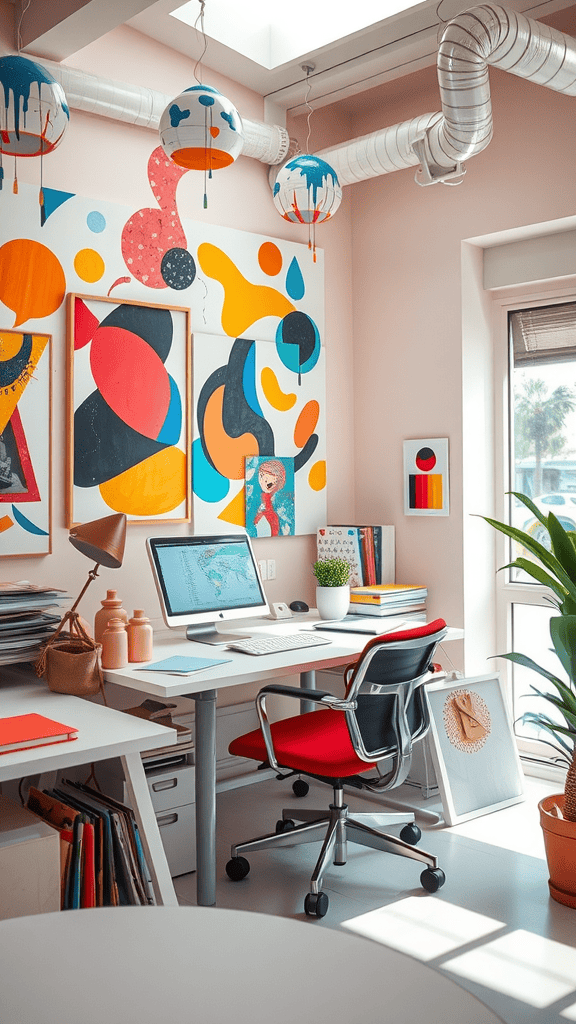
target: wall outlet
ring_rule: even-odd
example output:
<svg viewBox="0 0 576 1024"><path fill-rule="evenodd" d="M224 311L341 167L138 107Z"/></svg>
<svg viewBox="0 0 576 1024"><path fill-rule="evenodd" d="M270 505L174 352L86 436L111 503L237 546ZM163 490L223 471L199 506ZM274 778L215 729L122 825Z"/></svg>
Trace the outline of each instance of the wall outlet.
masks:
<svg viewBox="0 0 576 1024"><path fill-rule="evenodd" d="M268 580L274 580L276 577L276 568L274 559L267 559L267 576Z"/></svg>
<svg viewBox="0 0 576 1024"><path fill-rule="evenodd" d="M264 558L258 561L258 567L261 581L266 581L268 577L267 574L267 562Z"/></svg>

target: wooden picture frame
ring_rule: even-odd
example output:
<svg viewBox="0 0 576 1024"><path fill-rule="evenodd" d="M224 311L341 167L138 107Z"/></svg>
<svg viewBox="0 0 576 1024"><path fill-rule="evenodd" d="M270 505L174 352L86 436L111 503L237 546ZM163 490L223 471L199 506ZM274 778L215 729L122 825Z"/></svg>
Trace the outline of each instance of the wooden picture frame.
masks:
<svg viewBox="0 0 576 1024"><path fill-rule="evenodd" d="M0 348L2 355L0 366L0 557L18 557L41 556L51 553L52 483L51 447L52 431L52 335L28 330L0 330Z"/></svg>
<svg viewBox="0 0 576 1024"><path fill-rule="evenodd" d="M459 680L447 684L442 680L426 684L424 689L430 713L429 744L442 802L446 824L451 825L515 804L523 799L523 775L511 721L500 676L498 673Z"/></svg>
<svg viewBox="0 0 576 1024"><path fill-rule="evenodd" d="M129 523L190 522L191 512L191 453L190 432L191 350L190 309L184 307L69 293L67 313L68 353L67 388L67 528L117 512L125 512Z"/></svg>

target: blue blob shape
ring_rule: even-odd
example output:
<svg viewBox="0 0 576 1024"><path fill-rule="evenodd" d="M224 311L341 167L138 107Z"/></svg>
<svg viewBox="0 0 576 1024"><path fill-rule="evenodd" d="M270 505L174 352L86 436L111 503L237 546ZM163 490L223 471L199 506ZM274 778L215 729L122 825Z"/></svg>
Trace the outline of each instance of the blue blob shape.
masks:
<svg viewBox="0 0 576 1024"><path fill-rule="evenodd" d="M246 356L243 369L242 382L242 386L245 398L250 408L258 415L264 418L261 407L259 403L256 391L256 384L255 379L256 375L255 358L255 345L253 342Z"/></svg>
<svg viewBox="0 0 576 1024"><path fill-rule="evenodd" d="M177 128L182 120L184 120L190 117L190 111L188 110L182 111L175 102L169 108L170 121L172 128Z"/></svg>
<svg viewBox="0 0 576 1024"><path fill-rule="evenodd" d="M98 211L91 211L87 217L87 225L89 229L95 233L100 233L106 228L106 220L103 214Z"/></svg>
<svg viewBox="0 0 576 1024"><path fill-rule="evenodd" d="M313 369L317 362L321 351L320 337L318 329L312 318L297 311L287 315L278 325L275 338L277 353L282 363L287 368L300 375ZM287 332L285 321L295 325L296 330ZM287 335L290 340L286 340Z"/></svg>
<svg viewBox="0 0 576 1024"><path fill-rule="evenodd" d="M185 92L192 91L201 91L210 92L219 95L219 91L213 87L201 84L199 84L194 86L186 88Z"/></svg>
<svg viewBox="0 0 576 1024"><path fill-rule="evenodd" d="M43 188L44 202L43 206L46 219L60 206L72 197L76 194L49 188Z"/></svg>
<svg viewBox="0 0 576 1024"><path fill-rule="evenodd" d="M201 439L197 438L192 445L192 481L193 491L201 500L212 503L220 501L227 496L230 486L230 481L219 473L207 460L202 446Z"/></svg>
<svg viewBox="0 0 576 1024"><path fill-rule="evenodd" d="M299 171L301 176L305 178L308 190L312 189L312 201L315 206L317 202L317 193L319 189L325 187L326 182L332 178L332 186L336 188L339 184L335 170L325 161L315 156L305 154L295 158L285 165L287 170Z"/></svg>
<svg viewBox="0 0 576 1024"><path fill-rule="evenodd" d="M286 278L286 289L289 296L296 301L302 299L305 293L305 283L296 257L293 257L288 270Z"/></svg>
<svg viewBox="0 0 576 1024"><path fill-rule="evenodd" d="M276 196L280 190L280 184L276 181L273 187L273 196Z"/></svg>
<svg viewBox="0 0 576 1024"><path fill-rule="evenodd" d="M14 129L16 137L20 140L20 116L23 115L23 127L25 128L31 84L36 83L40 89L41 82L50 86L59 85L50 73L41 66L33 61L18 55L8 55L0 59L0 83L3 87L4 95L4 105L7 111L10 105L10 91L14 97ZM69 120L69 109L65 101L61 99L61 106Z"/></svg>
<svg viewBox="0 0 576 1024"><path fill-rule="evenodd" d="M170 398L169 405L166 417L156 441L171 445L177 444L180 436L182 424L182 406L181 397L177 385L173 379L169 374L170 392Z"/></svg>
<svg viewBox="0 0 576 1024"><path fill-rule="evenodd" d="M214 97L212 96L202 95L198 97L199 103L205 106L212 106L214 103Z"/></svg>
<svg viewBox="0 0 576 1024"><path fill-rule="evenodd" d="M19 512L16 506L12 504L12 514L16 522L28 533L41 536L48 536L48 532L34 525L29 519Z"/></svg>
<svg viewBox="0 0 576 1024"><path fill-rule="evenodd" d="M235 122L235 117L233 112L228 113L224 111L220 111L220 116L228 123L231 130L236 131L237 129Z"/></svg>

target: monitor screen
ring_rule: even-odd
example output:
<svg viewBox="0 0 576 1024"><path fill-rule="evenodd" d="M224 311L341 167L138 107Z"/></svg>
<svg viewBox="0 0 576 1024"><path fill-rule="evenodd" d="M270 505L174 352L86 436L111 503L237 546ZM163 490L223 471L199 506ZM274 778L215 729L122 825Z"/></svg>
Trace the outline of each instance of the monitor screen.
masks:
<svg viewBox="0 0 576 1024"><path fill-rule="evenodd" d="M211 643L227 643L231 638L216 630L217 624L226 620L262 615L268 612L268 603L262 587L249 536L242 534L237 535L147 538L147 548L165 622L170 627L186 626L188 639ZM232 638L238 640L237 633Z"/></svg>

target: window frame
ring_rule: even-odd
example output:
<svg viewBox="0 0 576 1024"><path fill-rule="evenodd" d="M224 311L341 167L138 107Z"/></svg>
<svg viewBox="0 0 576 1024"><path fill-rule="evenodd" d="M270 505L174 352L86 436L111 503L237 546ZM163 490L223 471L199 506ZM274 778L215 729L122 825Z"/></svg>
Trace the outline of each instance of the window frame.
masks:
<svg viewBox="0 0 576 1024"><path fill-rule="evenodd" d="M576 285L572 281L546 287L540 281L533 285L502 289L493 292L494 314L493 332L494 342L494 415L495 519L508 522L510 500L506 492L511 491L511 444L513 425L513 412L510 401L510 373L512 364L508 315L512 310L576 302ZM537 583L524 583L510 580L510 571L506 569L495 573L494 594L496 614L496 641L498 651L507 652L513 650L512 625L512 607L515 603L548 607L544 597L550 591ZM549 747L536 740L515 736L519 751L523 756L547 763L554 772L553 755ZM511 559L508 538L496 530L495 544L496 568L506 565ZM512 663L502 659L499 664L512 709L513 703Z"/></svg>

